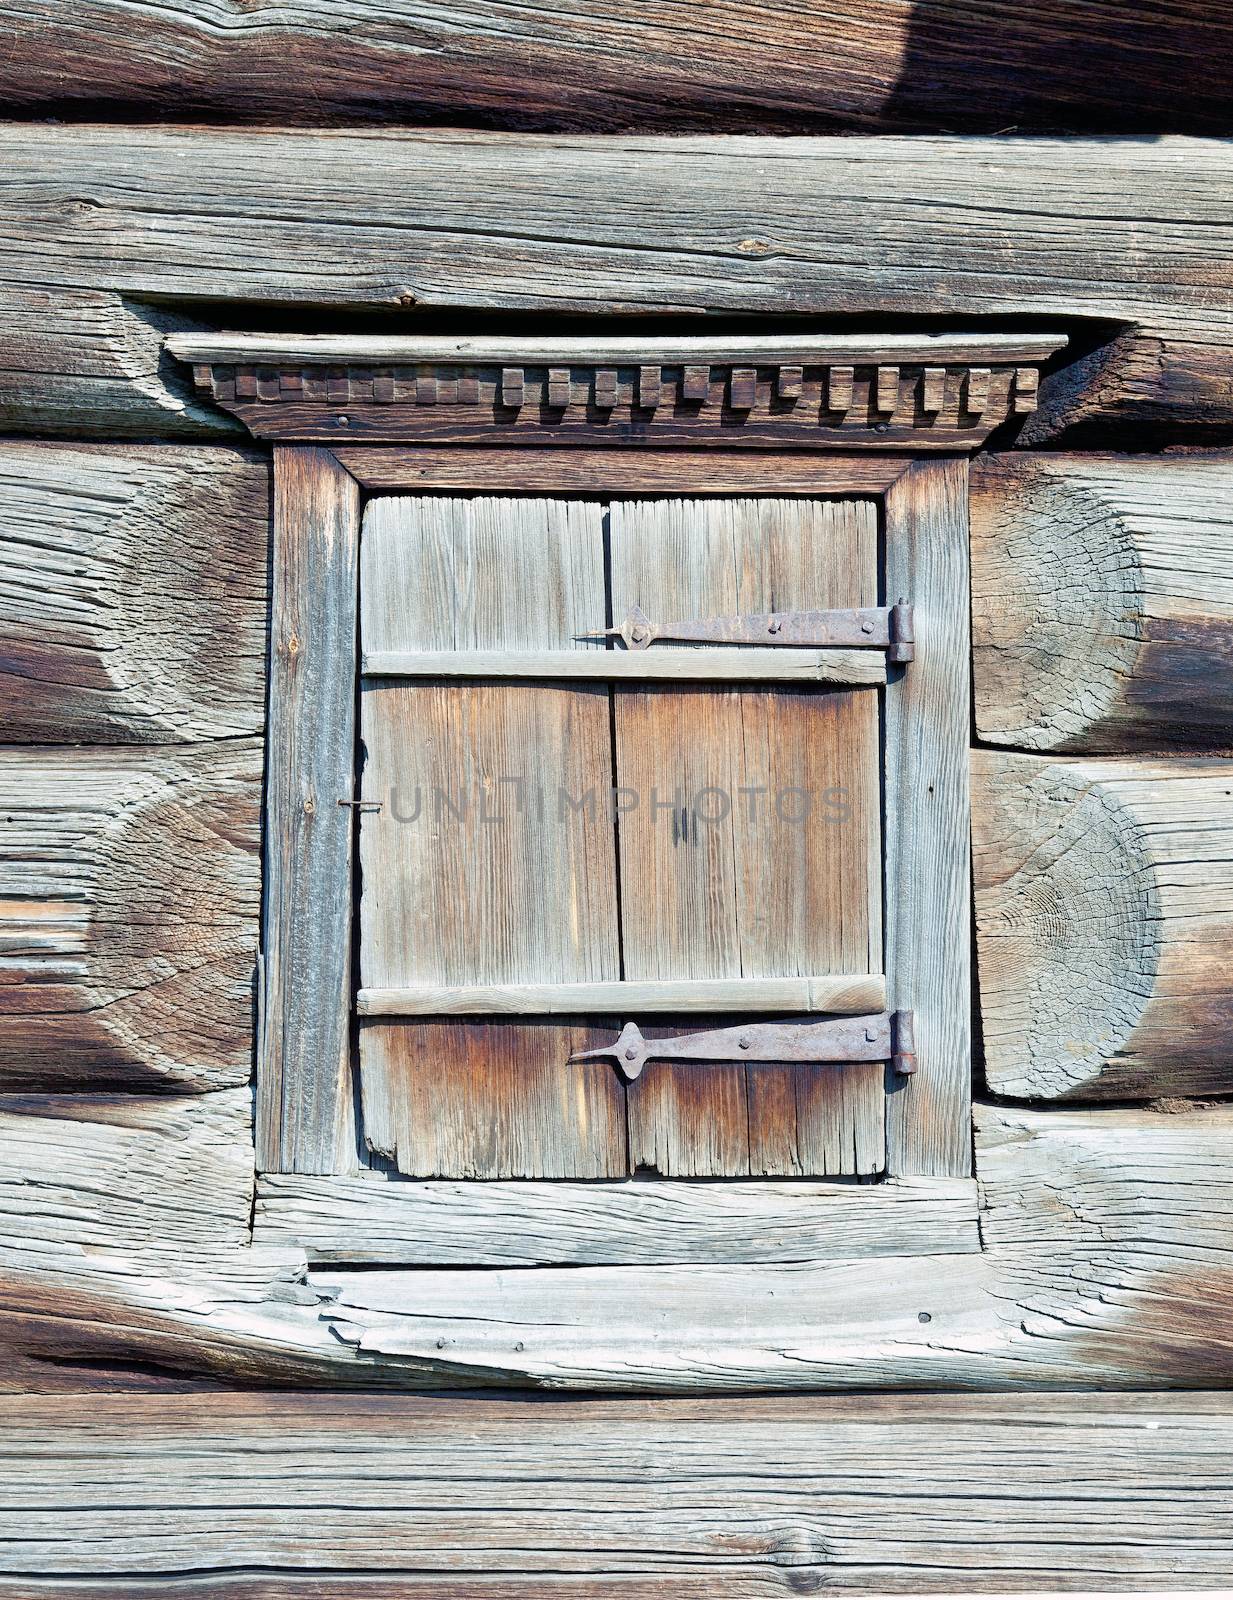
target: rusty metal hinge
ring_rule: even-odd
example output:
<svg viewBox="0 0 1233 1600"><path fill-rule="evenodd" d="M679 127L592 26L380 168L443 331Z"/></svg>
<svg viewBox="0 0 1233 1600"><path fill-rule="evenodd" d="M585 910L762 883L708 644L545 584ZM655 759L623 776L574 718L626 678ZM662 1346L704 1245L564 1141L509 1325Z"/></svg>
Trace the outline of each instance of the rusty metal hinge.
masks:
<svg viewBox="0 0 1233 1600"><path fill-rule="evenodd" d="M619 637L629 650L643 650L660 641L701 644L746 646L759 645L800 648L861 647L886 649L889 662L899 663L911 660L914 654L913 607L901 598L894 606L764 613L707 617L662 623L652 622L637 605L631 608L621 625L580 636L586 638Z"/></svg>
<svg viewBox="0 0 1233 1600"><path fill-rule="evenodd" d="M639 1077L647 1060L688 1062L697 1064L745 1062L815 1064L890 1061L897 1072L910 1076L916 1069L913 1014L910 1010L822 1022L809 1019L755 1023L661 1039L647 1039L635 1023L629 1021L611 1044L573 1054L570 1061L610 1058L629 1082Z"/></svg>

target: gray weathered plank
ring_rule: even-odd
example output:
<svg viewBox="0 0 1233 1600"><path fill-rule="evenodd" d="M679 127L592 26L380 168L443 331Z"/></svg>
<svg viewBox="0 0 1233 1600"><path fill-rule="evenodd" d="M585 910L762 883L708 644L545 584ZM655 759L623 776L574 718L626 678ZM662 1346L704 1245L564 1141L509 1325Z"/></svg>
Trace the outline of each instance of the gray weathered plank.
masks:
<svg viewBox="0 0 1233 1600"><path fill-rule="evenodd" d="M338 802L351 798L354 782L359 486L324 450L291 447L275 452L271 645L262 1002L256 1118L257 1160L261 1170L324 1172L349 1170L355 1160L350 1063L350 967L352 812Z"/></svg>
<svg viewBox="0 0 1233 1600"><path fill-rule="evenodd" d="M1233 760L1170 760L1063 759L984 751L974 753L974 856L981 1015L987 1081L1000 1094L1047 1099L1124 1098L1228 1092L1233 1086Z"/></svg>
<svg viewBox="0 0 1233 1600"><path fill-rule="evenodd" d="M869 692L616 687L613 698L618 819L624 970L628 980L781 979L831 970L852 975L881 969L881 848L877 697ZM858 607L877 603L877 511L869 501L771 499L614 501L609 512L613 617L623 617L635 604L655 618L684 618L797 608ZM829 1067L702 1067L652 1062L628 1091L631 1163L669 1176L800 1175L882 1171L885 1159L883 1069L880 1065Z"/></svg>
<svg viewBox="0 0 1233 1600"><path fill-rule="evenodd" d="M666 337L658 334L504 335L375 335L215 333L173 334L166 341L171 352L186 363L248 366L433 363L501 365L587 364L778 363L937 363L950 364L1006 362L1044 363L1066 343L1063 335L989 332L980 334L827 333L745 336L692 334Z"/></svg>
<svg viewBox="0 0 1233 1600"><path fill-rule="evenodd" d="M882 974L853 974L811 975L789 978L723 978L618 980L594 982L449 985L421 984L387 988L361 988L356 999L360 1016L455 1015L545 1015L644 1010L690 1014L747 1010L859 1013L883 1010L887 985Z"/></svg>
<svg viewBox="0 0 1233 1600"><path fill-rule="evenodd" d="M886 869L886 961L890 1009L913 1011L918 1071L894 1084L887 1106L888 1171L896 1175L964 1175L970 1171L971 1037L969 832L969 664L967 463L956 461L916 466L890 489L885 503L887 597L910 599L915 607L916 656L885 695Z"/></svg>
<svg viewBox="0 0 1233 1600"><path fill-rule="evenodd" d="M6 821L0 852L3 981L0 985L0 1085L8 1089L197 1091L247 1083L251 1073L253 976L257 950L262 749L258 741L240 740L161 749L13 747L0 751L0 810Z"/></svg>
<svg viewBox="0 0 1233 1600"><path fill-rule="evenodd" d="M269 1174L260 1181L253 1235L260 1245L299 1245L314 1262L458 1266L530 1266L546 1264L646 1264L815 1260L873 1256L969 1254L980 1250L974 1181L929 1178L881 1184L719 1181L702 1184L650 1181L602 1184L408 1182L364 1174L336 1179Z"/></svg>
<svg viewBox="0 0 1233 1600"><path fill-rule="evenodd" d="M9 442L0 447L0 711L7 739L37 742L173 742L261 732L264 722L269 490L267 464L230 449L189 447L87 447Z"/></svg>
<svg viewBox="0 0 1233 1600"><path fill-rule="evenodd" d="M1211 1595L1233 1580L1227 1532L1227 1479L1233 1467L1233 1404L1225 1394L747 1398L722 1403L228 1394L185 1396L9 1396L0 1401L3 1438L1 1594L29 1593L54 1573L56 1595L78 1597L89 1580L109 1596L145 1589L180 1600L203 1593L239 1600L297 1595L444 1596L446 1600L514 1600L534 1589L579 1600L776 1600L786 1592L933 1595L1153 1590L1162 1579Z"/></svg>
<svg viewBox="0 0 1233 1600"><path fill-rule="evenodd" d="M909 465L906 457L887 454L681 450L668 448L631 452L573 446L568 450L523 448L513 456L506 447L357 446L337 445L335 454L369 491L464 492L510 494L633 496L667 493L700 497L736 494L786 496L881 494Z"/></svg>
<svg viewBox="0 0 1233 1600"><path fill-rule="evenodd" d="M886 664L883 652L844 648L801 650L782 648L729 648L709 652L664 646L642 651L598 650L588 653L557 650L529 651L366 651L361 664L365 674L381 677L502 678L588 679L594 681L764 681L869 686L886 682Z"/></svg>
<svg viewBox="0 0 1233 1600"><path fill-rule="evenodd" d="M1057 455L993 457L974 468L972 506L974 678L978 735L986 741L1033 750L1118 753L1136 749L1229 748L1233 734L1233 456L1218 453L1174 458Z"/></svg>
<svg viewBox="0 0 1233 1600"><path fill-rule="evenodd" d="M1127 329L1088 361L1043 383L1040 408L1023 437L1042 439L1091 419L1212 429L1233 419L1226 369L1233 305L1229 212L1233 173L1220 141L792 140L621 137L607 142L458 132L396 135L45 127L33 143L19 126L0 133L8 184L0 221L3 275L26 299L44 292L52 308L8 374L7 426L34 429L63 414L63 345L88 367L91 335L110 351L116 330L61 325L59 297L109 293L140 300L245 302L249 319L292 301L350 309L666 311L964 318L1010 316L1058 325L1078 318ZM182 375L143 375L151 428L185 404ZM106 395L87 371L81 379L80 427L99 427ZM120 423L131 427L133 394L126 394Z"/></svg>

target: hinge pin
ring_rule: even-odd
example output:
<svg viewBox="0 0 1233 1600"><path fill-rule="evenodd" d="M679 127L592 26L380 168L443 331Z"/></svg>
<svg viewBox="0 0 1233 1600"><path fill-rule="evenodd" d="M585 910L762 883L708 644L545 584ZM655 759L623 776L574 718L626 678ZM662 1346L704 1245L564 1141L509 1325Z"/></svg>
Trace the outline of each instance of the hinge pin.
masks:
<svg viewBox="0 0 1233 1600"><path fill-rule="evenodd" d="M891 1060L893 1069L903 1076L912 1076L917 1070L914 1031L914 1013L908 1009L892 1013L891 1024L893 1051Z"/></svg>
<svg viewBox="0 0 1233 1600"><path fill-rule="evenodd" d="M889 611L889 644L887 654L887 662L901 664L914 660L914 618L912 605L901 598Z"/></svg>

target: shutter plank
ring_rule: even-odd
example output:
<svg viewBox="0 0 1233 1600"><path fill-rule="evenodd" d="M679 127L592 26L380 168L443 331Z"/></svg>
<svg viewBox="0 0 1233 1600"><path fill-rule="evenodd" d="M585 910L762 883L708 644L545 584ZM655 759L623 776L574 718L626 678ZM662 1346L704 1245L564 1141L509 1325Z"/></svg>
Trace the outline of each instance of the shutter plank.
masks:
<svg viewBox="0 0 1233 1600"><path fill-rule="evenodd" d="M363 688L364 798L383 802L383 813L361 819L361 968L364 987L613 980L620 978L612 827L604 800L612 775L608 693L601 685L368 681ZM450 1177L599 1177L625 1173L624 1089L610 1067L567 1065L570 1050L599 1040L570 1023L407 1022L362 1023L359 1059L366 1135L370 1146L411 1175ZM430 498L374 500L365 518L361 569L364 649L573 648L573 636L604 618L603 530L597 506L562 501ZM558 811L558 787L576 799L593 788L594 807Z"/></svg>
<svg viewBox="0 0 1233 1600"><path fill-rule="evenodd" d="M625 968L628 979L742 977L881 970L881 864L877 696L862 692L651 689L614 691L617 782L639 800L618 822ZM877 516L870 502L734 500L620 503L611 510L613 616L637 604L656 620L737 611L876 604ZM875 1172L884 1166L884 1075L882 1067L687 1067L650 1064L628 1092L631 1162L668 1176L779 1175ZM789 820L804 803L800 790L810 793L812 814L804 825Z"/></svg>

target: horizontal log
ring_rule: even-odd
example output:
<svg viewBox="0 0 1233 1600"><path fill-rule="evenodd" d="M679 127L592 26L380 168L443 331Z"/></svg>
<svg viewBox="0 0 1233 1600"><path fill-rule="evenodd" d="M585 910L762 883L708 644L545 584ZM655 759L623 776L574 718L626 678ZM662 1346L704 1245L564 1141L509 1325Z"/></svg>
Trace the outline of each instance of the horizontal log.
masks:
<svg viewBox="0 0 1233 1600"><path fill-rule="evenodd" d="M157 117L315 123L330 120L609 131L632 127L799 133L845 130L956 131L1227 132L1229 34L1228 13L1212 0L1126 10L1099 0L1070 0L1030 15L1011 0L993 0L976 12L959 0L867 0L834 12L805 1L727 0L704 31L685 0L663 0L653 7L626 0L579 8L558 0L532 7L495 0L480 10L457 3L392 7L356 0L318 11L305 5L220 14L200 0L151 14L135 39L122 0L91 0L66 16L49 0L14 8L0 84L11 115L147 121Z"/></svg>
<svg viewBox="0 0 1233 1600"><path fill-rule="evenodd" d="M190 447L86 447L8 442L0 447L0 710L8 739L35 742L164 742L261 732L263 726L267 596L268 466L230 449Z"/></svg>
<svg viewBox="0 0 1233 1600"><path fill-rule="evenodd" d="M334 1332L363 1358L437 1362L458 1381L528 1381L554 1388L630 1387L682 1391L759 1387L1109 1385L1225 1383L1233 1376L1233 1339L1216 1309L1233 1297L1233 1185L1226 1160L1233 1110L1184 1116L1126 1112L1072 1114L1018 1113L982 1108L978 1116L977 1167L985 1204L985 1254L775 1267L543 1268L512 1272L317 1270L309 1280L327 1294Z"/></svg>
<svg viewBox="0 0 1233 1600"><path fill-rule="evenodd" d="M241 433L241 426L195 396L191 381L163 351L166 330L184 319L159 313L109 290L73 288L59 282L26 285L9 281L0 293L0 428L11 431L130 436Z"/></svg>
<svg viewBox="0 0 1233 1600"><path fill-rule="evenodd" d="M207 1089L246 1084L251 1072L253 984L259 893L258 821L261 799L262 749L258 741L227 741L214 746L151 750L11 748L0 751L0 805L8 822L0 849L0 1081L4 1089Z"/></svg>
<svg viewBox="0 0 1233 1600"><path fill-rule="evenodd" d="M231 302L251 321L290 305L398 314L468 312L710 313L965 319L1014 316L1039 328L1114 339L1046 378L1020 439L1041 441L1084 423L1181 427L1192 441L1233 421L1227 372L1233 281L1228 219L1233 176L1220 141L860 140L581 139L460 133L387 135L196 129L44 127L37 142L19 124L0 131L0 157L9 176L0 218L2 276L24 297L120 296L111 310L152 302L196 316L200 301ZM35 430L63 417L63 341L84 367L81 318L66 332L51 314L9 371L8 426ZM151 430L185 408L184 373L143 375ZM107 396L88 371L81 376L80 429L104 427ZM132 427L134 398L127 396L117 426ZM112 318L98 340L110 353L117 337Z"/></svg>
<svg viewBox="0 0 1233 1600"><path fill-rule="evenodd" d="M202 1246L231 1246L237 1251L249 1243L253 1184L250 1092L247 1087L188 1098L91 1095L0 1096L0 1258L54 1267L64 1255L170 1251L189 1261Z"/></svg>
<svg viewBox="0 0 1233 1600"><path fill-rule="evenodd" d="M1209 1393L1186 1395L747 1397L721 1402L241 1394L120 1396L11 1396L0 1401L7 1467L0 1493L6 1536L0 1560L0 1595L31 1593L54 1573L56 1596L152 1592L162 1597L437 1597L441 1600L522 1600L531 1591L582 1600L776 1600L785 1593L958 1594L1141 1591L1161 1579L1211 1595L1233 1578L1227 1530L1227 1479L1233 1467L1233 1398Z"/></svg>
<svg viewBox="0 0 1233 1600"><path fill-rule="evenodd" d="M253 1237L262 1245L299 1245L313 1262L457 1266L524 1266L546 1264L649 1264L815 1260L873 1256L968 1254L979 1251L975 1184L963 1179L910 1179L880 1184L729 1182L657 1182L568 1184L533 1182L408 1182L365 1173L347 1178L267 1173L259 1182Z"/></svg>
<svg viewBox="0 0 1233 1600"><path fill-rule="evenodd" d="M196 1578L159 1578L148 1591L160 1600L303 1600L349 1600L353 1595L368 1600L404 1600L424 1593L438 1600L522 1600L526 1587L524 1579L507 1575L491 1578L453 1580L435 1575L428 1579L406 1574L391 1578L332 1574L326 1578L310 1570L298 1569L296 1577L240 1577L215 1572ZM624 1575L616 1587L606 1580L577 1577L554 1580L553 1589L557 1595L597 1600L658 1600L653 1588L663 1589L658 1577L652 1578L653 1589L638 1588ZM133 1591L129 1579L90 1578L81 1582L57 1582L55 1600L128 1600ZM1032 1589L1033 1600L1142 1600L1143 1590ZM672 1594L682 1600L706 1600L732 1592L718 1589L712 1576L697 1578L684 1571L672 1573ZM908 1591L914 1600L967 1600L1005 1600L1006 1592L964 1587L960 1592ZM1152 1600L1211 1600L1212 1589L1151 1589ZM29 1589L26 1579L10 1580L0 1577L0 1600L27 1600ZM757 1586L761 1574L749 1570L740 1597L775 1596L775 1589ZM893 1592L883 1586L880 1595Z"/></svg>
<svg viewBox="0 0 1233 1600"><path fill-rule="evenodd" d="M727 648L703 649L663 647L639 651L416 651L372 650L362 656L362 672L375 677L555 678L617 681L772 682L878 685L886 682L886 653L852 648L802 649L778 648Z"/></svg>
<svg viewBox="0 0 1233 1600"><path fill-rule="evenodd" d="M1226 1092L1233 1088L1233 761L1062 760L991 752L973 752L974 869L979 973L986 1079L999 1094L1046 1099L1123 1098Z"/></svg>
<svg viewBox="0 0 1233 1600"><path fill-rule="evenodd" d="M1003 1292L1010 1292L1022 1350L1030 1364L1058 1362L1064 1383L1130 1387L1233 1385L1233 1348L1228 1311L1233 1305L1233 1185L1226 1151L1233 1132L1233 1107L1223 1104L1204 1111L1175 1100L1155 1109L1019 1110L981 1106L976 1114L976 1141L982 1200L982 1240Z"/></svg>
<svg viewBox="0 0 1233 1600"><path fill-rule="evenodd" d="M1233 1182L1227 1157L1233 1107L1181 1115L1119 1109L1041 1112L982 1107L977 1112L976 1167L983 1197L982 1253L744 1265L562 1267L397 1271L309 1268L298 1245L225 1246L214 1242L200 1219L187 1228L197 1239L172 1251L134 1246L133 1209L120 1210L114 1248L74 1249L53 1223L54 1255L25 1237L0 1248L0 1339L23 1361L122 1361L256 1382L458 1388L479 1385L698 1392L891 1387L1038 1388L1220 1385L1233 1382L1233 1343L1225 1310L1233 1301ZM185 1199L186 1163L178 1163L167 1205L203 1205L207 1192ZM103 1193L87 1227L101 1229L113 1201ZM222 1229L230 1228L233 1200L221 1201Z"/></svg>
<svg viewBox="0 0 1233 1600"><path fill-rule="evenodd" d="M464 1015L544 1015L648 1011L688 1014L737 1011L876 1012L885 1008L886 986L883 975L839 974L788 978L657 980L452 986L421 984L395 988L365 988L357 993L357 1010L361 1016Z"/></svg>
<svg viewBox="0 0 1233 1600"><path fill-rule="evenodd" d="M1233 455L1169 458L1049 456L995 456L976 463L971 480L974 684L978 735L988 742L1037 750L1114 753L1140 748L1226 748L1233 743Z"/></svg>

